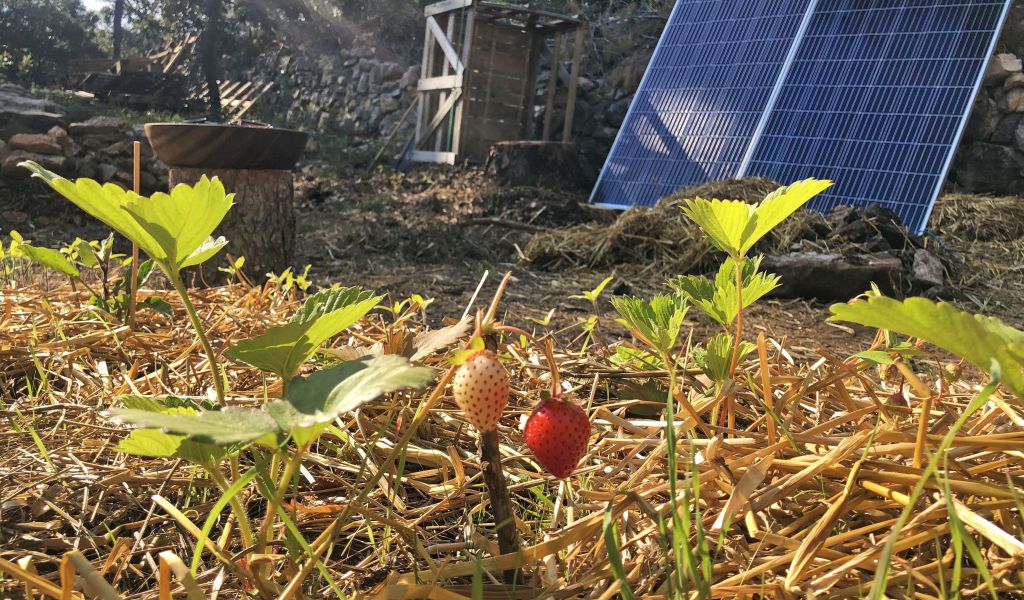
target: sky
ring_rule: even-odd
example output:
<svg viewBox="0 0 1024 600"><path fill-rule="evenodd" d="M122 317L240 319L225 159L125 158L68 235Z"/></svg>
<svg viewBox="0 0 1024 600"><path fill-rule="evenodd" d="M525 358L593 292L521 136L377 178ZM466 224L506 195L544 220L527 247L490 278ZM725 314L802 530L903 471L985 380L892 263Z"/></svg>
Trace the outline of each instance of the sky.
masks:
<svg viewBox="0 0 1024 600"><path fill-rule="evenodd" d="M98 10L108 4L110 0L83 0L83 2L88 9L93 10Z"/></svg>

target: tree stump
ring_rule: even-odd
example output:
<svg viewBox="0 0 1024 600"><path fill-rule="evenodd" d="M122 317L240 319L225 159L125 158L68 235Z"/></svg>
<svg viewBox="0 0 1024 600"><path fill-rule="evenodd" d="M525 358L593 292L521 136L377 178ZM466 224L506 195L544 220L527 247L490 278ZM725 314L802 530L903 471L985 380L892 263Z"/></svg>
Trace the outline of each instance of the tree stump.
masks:
<svg viewBox="0 0 1024 600"><path fill-rule="evenodd" d="M234 257L245 256L243 271L257 283L262 282L266 272L278 273L290 266L294 256L296 223L294 209L292 172L285 170L242 170L187 168L172 167L168 170L170 187L183 183L193 185L204 175L220 178L227 192L235 194L234 204L215 234L224 236L229 242L223 252Z"/></svg>
<svg viewBox="0 0 1024 600"><path fill-rule="evenodd" d="M593 180L593 175L573 143L533 141L496 142L491 148L486 165L486 172L495 177L502 185L519 186L558 187L588 188Z"/></svg>

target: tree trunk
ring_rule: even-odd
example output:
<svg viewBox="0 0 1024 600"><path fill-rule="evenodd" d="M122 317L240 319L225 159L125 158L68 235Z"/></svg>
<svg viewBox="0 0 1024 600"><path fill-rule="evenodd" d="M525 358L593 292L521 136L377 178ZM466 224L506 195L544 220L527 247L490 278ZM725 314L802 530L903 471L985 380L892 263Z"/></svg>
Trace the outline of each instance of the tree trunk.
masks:
<svg viewBox="0 0 1024 600"><path fill-rule="evenodd" d="M495 177L502 185L584 188L589 187L593 179L588 167L573 143L533 141L509 141L495 143L490 150L486 165L486 172Z"/></svg>
<svg viewBox="0 0 1024 600"><path fill-rule="evenodd" d="M120 59L122 54L123 30L123 20L125 5L125 0L115 0L113 14L113 59Z"/></svg>
<svg viewBox="0 0 1024 600"><path fill-rule="evenodd" d="M290 170L230 170L172 167L169 171L170 187L183 183L192 185L204 175L219 177L228 193L235 193L234 203L215 235L223 235L229 242L223 253L232 257L245 256L244 272L256 283L262 283L267 273L279 273L291 265L294 256L295 240L295 217L293 203L293 179ZM212 269L203 272L209 282Z"/></svg>
<svg viewBox="0 0 1024 600"><path fill-rule="evenodd" d="M221 19L221 0L204 0L204 10L206 21L202 35L201 50L201 62L208 92L209 106L208 119L218 123L221 119L221 99L219 91L219 50L217 42L220 35Z"/></svg>

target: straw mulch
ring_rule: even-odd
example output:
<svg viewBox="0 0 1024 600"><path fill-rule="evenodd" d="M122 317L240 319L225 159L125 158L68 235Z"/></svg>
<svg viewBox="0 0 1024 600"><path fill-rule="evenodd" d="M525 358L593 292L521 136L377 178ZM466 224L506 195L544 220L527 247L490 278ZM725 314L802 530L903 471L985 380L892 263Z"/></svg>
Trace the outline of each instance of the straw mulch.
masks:
<svg viewBox="0 0 1024 600"><path fill-rule="evenodd" d="M939 198L931 222L931 228L936 232L951 258L956 285L975 306L977 311L1004 313L1011 321L1024 322L1024 199L1017 197L990 197L965 194L950 194Z"/></svg>
<svg viewBox="0 0 1024 600"><path fill-rule="evenodd" d="M665 373L623 370L608 361L612 348L597 344L584 354L569 346L556 355L564 378L573 384L593 423L592 445L573 477L562 483L544 475L526 451L519 428L549 376L542 358L515 345L507 348L514 393L500 432L523 551L499 557L472 428L446 396L406 447L404 477L385 476L342 528L325 566L344 593L377 598L470 598L474 573L482 572L484 598L613 598L618 592L601 532L605 508L611 502L626 574L637 595L664 595L665 570L656 521L669 511L661 413ZM135 331L94 318L80 293L25 291L0 292L0 391L9 428L0 433L0 537L0 592L17 594L29 569L41 574L36 587L59 592L61 555L76 550L77 573L103 577L125 598L156 598L159 553L169 551L189 563L196 538L152 501L159 495L200 526L218 497L200 471L174 461L126 457L115 449L127 431L100 415L121 393L204 396L211 381L177 299L174 320L145 311ZM863 597L874 580L877 557L921 470L914 449L922 399L936 389L922 360L919 386L905 386L901 376L860 369L858 361L824 354L813 364L795 363L780 343L764 339L736 382L719 396L691 372L682 388L704 420L718 401L736 407L735 428L695 424L680 411L680 470L699 477L699 517L712 540L725 531L710 573L714 598ZM1024 587L1024 530L1019 505L1024 476L1024 411L1019 403L1001 394L970 419L948 454L948 472L930 483L896 544L888 597L938 598L940 579L953 577L949 505L966 526L1002 594ZM304 462L299 491L287 504L307 541L322 533L365 483L359 469L391 468L384 462L420 399L399 395L372 403L339 420ZM196 302L217 348L284 321L298 303L264 290L237 286L196 291ZM927 443L933 448L979 386L965 381L944 388L927 418ZM204 596L241 597L243 583L206 554L195 577ZM280 388L252 369L235 364L228 370L234 402L251 402ZM222 538L226 517L221 517L212 539L243 567L259 559L284 582L297 571L287 560L248 556L234 537ZM338 355L345 346L367 347L397 334L375 315L333 343ZM315 570L297 597L334 596ZM978 593L977 568L965 558L963 592ZM522 565L523 583L504 585L501 570ZM250 489L245 495L252 515L260 515L264 502ZM780 422L770 429L763 403L772 404ZM427 362L445 369L441 352Z"/></svg>

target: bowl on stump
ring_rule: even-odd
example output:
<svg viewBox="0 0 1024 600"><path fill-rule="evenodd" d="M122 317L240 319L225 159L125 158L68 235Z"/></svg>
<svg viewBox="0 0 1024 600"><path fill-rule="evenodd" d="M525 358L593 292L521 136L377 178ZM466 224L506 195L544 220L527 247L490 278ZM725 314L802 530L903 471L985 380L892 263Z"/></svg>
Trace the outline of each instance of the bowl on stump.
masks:
<svg viewBox="0 0 1024 600"><path fill-rule="evenodd" d="M182 183L195 184L203 175L219 178L228 192L235 194L234 205L216 233L225 236L229 242L226 252L233 257L244 256L246 260L244 271L257 282L268 272L278 273L291 265L295 246L295 225L292 170L303 152L308 138L306 132L262 126L203 123L150 123L145 125L146 135L158 158L168 165L170 188Z"/></svg>

